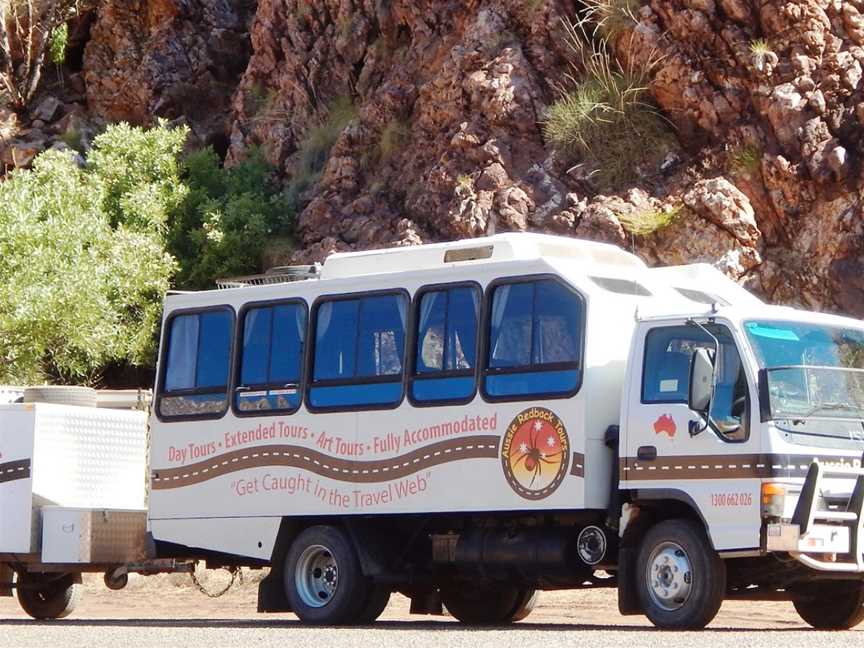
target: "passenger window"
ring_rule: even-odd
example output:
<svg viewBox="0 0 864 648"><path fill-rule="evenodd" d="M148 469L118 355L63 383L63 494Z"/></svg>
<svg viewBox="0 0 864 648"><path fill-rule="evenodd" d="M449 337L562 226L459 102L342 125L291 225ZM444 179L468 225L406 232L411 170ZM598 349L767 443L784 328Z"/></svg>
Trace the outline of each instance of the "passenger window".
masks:
<svg viewBox="0 0 864 648"><path fill-rule="evenodd" d="M320 303L316 310L316 332L312 384L309 391L309 404L315 408L342 408L395 405L401 400L407 307L407 298L402 294L386 294L354 298L331 300Z"/></svg>
<svg viewBox="0 0 864 648"><path fill-rule="evenodd" d="M307 318L305 304L296 302L250 308L244 315L242 324L243 342L240 365L240 377L235 396L235 406L239 412L270 411L294 411L300 406L300 382Z"/></svg>
<svg viewBox="0 0 864 648"><path fill-rule="evenodd" d="M227 396L233 323L233 314L228 308L174 316L169 322L167 332L167 348L163 390L159 403L159 414L164 417L190 417L221 415L227 407Z"/></svg>
<svg viewBox="0 0 864 648"><path fill-rule="evenodd" d="M477 336L480 308L480 292L478 287L457 286L423 292L420 298L417 317L417 340L415 352L414 374L411 386L411 397L418 402L441 402L464 401L474 395L477 348Z"/></svg>
<svg viewBox="0 0 864 648"><path fill-rule="evenodd" d="M715 343L707 333L695 326L677 326L652 329L647 335L643 373L642 402L647 403L687 404L688 400L690 361L693 352L698 348L706 348L714 352ZM749 395L745 371L735 342L727 328L720 326L708 326L710 331L720 343L720 354L715 360L717 381L709 415L712 427L721 437L731 441L747 440L749 432Z"/></svg>
<svg viewBox="0 0 864 648"><path fill-rule="evenodd" d="M499 285L493 291L489 334L490 340L484 383L484 392L488 397L505 399L544 395L552 397L572 394L577 390L581 379L582 338L584 325L584 304L579 294L554 279L541 280Z"/></svg>

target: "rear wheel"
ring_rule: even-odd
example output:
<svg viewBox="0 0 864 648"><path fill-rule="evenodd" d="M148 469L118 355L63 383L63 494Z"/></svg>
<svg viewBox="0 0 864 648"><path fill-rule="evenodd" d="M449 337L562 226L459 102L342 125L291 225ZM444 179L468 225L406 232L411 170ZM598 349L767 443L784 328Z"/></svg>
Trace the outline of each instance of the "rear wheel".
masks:
<svg viewBox="0 0 864 648"><path fill-rule="evenodd" d="M825 581L818 583L813 583L797 591L798 597L793 601L794 607L803 620L814 628L828 630L842 630L852 628L864 621L864 583L857 581Z"/></svg>
<svg viewBox="0 0 864 648"><path fill-rule="evenodd" d="M485 585L472 587L452 586L441 590L442 602L450 614L462 623L477 625L489 625L510 623L521 620L528 616L536 604L537 595L534 589L507 585Z"/></svg>
<svg viewBox="0 0 864 648"><path fill-rule="evenodd" d="M62 575L25 573L19 575L16 586L18 601L25 613L37 620L45 620L65 618L73 612L80 599L82 591L82 580L80 574L68 574Z"/></svg>
<svg viewBox="0 0 864 648"><path fill-rule="evenodd" d="M305 623L324 625L339 625L357 623L365 611L372 612L366 607L371 601L372 584L362 573L356 553L348 538L340 529L329 526L314 526L300 533L290 547L285 563L284 584L286 595L293 611Z"/></svg>
<svg viewBox="0 0 864 648"><path fill-rule="evenodd" d="M642 542L637 563L638 593L645 614L653 624L661 628L682 629L704 627L715 617L722 603L726 586L726 574L725 565L716 552L712 549L701 525L689 520L669 520L660 523L648 531Z"/></svg>

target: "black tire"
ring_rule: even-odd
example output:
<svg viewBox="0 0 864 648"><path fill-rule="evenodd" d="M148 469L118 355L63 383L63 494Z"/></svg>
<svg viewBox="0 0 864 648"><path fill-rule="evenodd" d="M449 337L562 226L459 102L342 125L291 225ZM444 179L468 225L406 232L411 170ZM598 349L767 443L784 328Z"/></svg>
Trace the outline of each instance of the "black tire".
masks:
<svg viewBox="0 0 864 648"><path fill-rule="evenodd" d="M379 618L386 608L389 603L391 592L389 589L379 585L372 587L367 601L360 613L357 619L357 623L365 625L373 623Z"/></svg>
<svg viewBox="0 0 864 648"><path fill-rule="evenodd" d="M68 574L64 575L19 573L16 589L18 601L24 612L34 619L41 620L48 620L65 618L73 612L81 598L82 592L82 580L80 574Z"/></svg>
<svg viewBox="0 0 864 648"><path fill-rule="evenodd" d="M525 618L532 610L536 602L536 592L531 589L502 584L497 586L491 585L476 587L454 586L441 589L442 603L452 616L463 623L473 625L497 625L511 623Z"/></svg>
<svg viewBox="0 0 864 648"><path fill-rule="evenodd" d="M532 589L523 589L521 597L510 616L510 622L516 622L521 621L531 614L535 608L539 599L539 592Z"/></svg>
<svg viewBox="0 0 864 648"><path fill-rule="evenodd" d="M370 597L372 586L369 580L363 576L355 549L343 531L331 526L313 526L301 532L293 542L287 554L283 576L284 589L292 610L303 623L318 625L340 625L357 623Z"/></svg>
<svg viewBox="0 0 864 648"><path fill-rule="evenodd" d="M796 611L805 622L814 628L822 630L844 630L853 628L864 621L864 581L824 581L819 583L812 583L795 591L799 596L792 601Z"/></svg>
<svg viewBox="0 0 864 648"><path fill-rule="evenodd" d="M710 545L702 526L694 521L678 519L661 522L649 530L642 541L638 556L636 574L638 595L646 616L657 627L669 629L697 629L705 627L715 617L721 606L726 591L726 571L724 563Z"/></svg>

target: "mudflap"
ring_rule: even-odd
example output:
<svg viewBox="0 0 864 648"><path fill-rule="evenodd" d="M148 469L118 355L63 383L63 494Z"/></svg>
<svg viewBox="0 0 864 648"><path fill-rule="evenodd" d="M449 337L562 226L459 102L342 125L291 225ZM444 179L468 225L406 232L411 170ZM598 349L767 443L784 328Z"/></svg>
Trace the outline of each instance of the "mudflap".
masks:
<svg viewBox="0 0 864 648"><path fill-rule="evenodd" d="M286 517L282 519L271 557L270 573L259 583L258 591L257 612L262 613L291 612L292 610L285 593L283 580L285 565L285 559L290 545L297 533L297 525Z"/></svg>
<svg viewBox="0 0 864 648"><path fill-rule="evenodd" d="M618 567L618 607L621 615L639 615L644 613L639 600L637 585L636 563L637 553L637 547L623 547L619 548Z"/></svg>
<svg viewBox="0 0 864 648"><path fill-rule="evenodd" d="M288 612L292 611L285 594L282 578L282 571L280 568L277 574L272 568L271 571L259 584L258 592L257 611L260 613L267 613Z"/></svg>
<svg viewBox="0 0 864 648"><path fill-rule="evenodd" d="M14 574L13 568L5 564L0 564L0 597L9 597L13 596L13 590L12 586Z"/></svg>

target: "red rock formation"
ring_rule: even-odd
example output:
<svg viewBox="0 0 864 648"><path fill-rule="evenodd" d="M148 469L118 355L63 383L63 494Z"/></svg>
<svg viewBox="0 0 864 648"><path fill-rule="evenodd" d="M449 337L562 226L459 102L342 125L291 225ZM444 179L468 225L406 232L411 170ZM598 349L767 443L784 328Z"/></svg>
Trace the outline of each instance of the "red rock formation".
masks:
<svg viewBox="0 0 864 648"><path fill-rule="evenodd" d="M600 195L592 179L544 143L541 123L571 69L560 20L574 15L576 3L562 0L266 0L230 3L226 0L107 0L93 27L85 58L88 109L106 118L146 123L156 115L187 118L204 142L224 142L230 163L260 145L289 181L306 174L308 182L298 183L300 260L319 259L330 250L419 243L506 230L538 230L611 241L631 247L653 264L708 260L772 300L864 315L861 137L864 126L864 0L651 0L639 10L637 22L613 39L617 56L627 64L659 57L649 91L674 128L681 149L641 168L641 178ZM357 112L331 133L324 133L330 107L350 100ZM641 230L632 224L648 214L663 226ZM310 148L314 137L328 141Z"/></svg>

